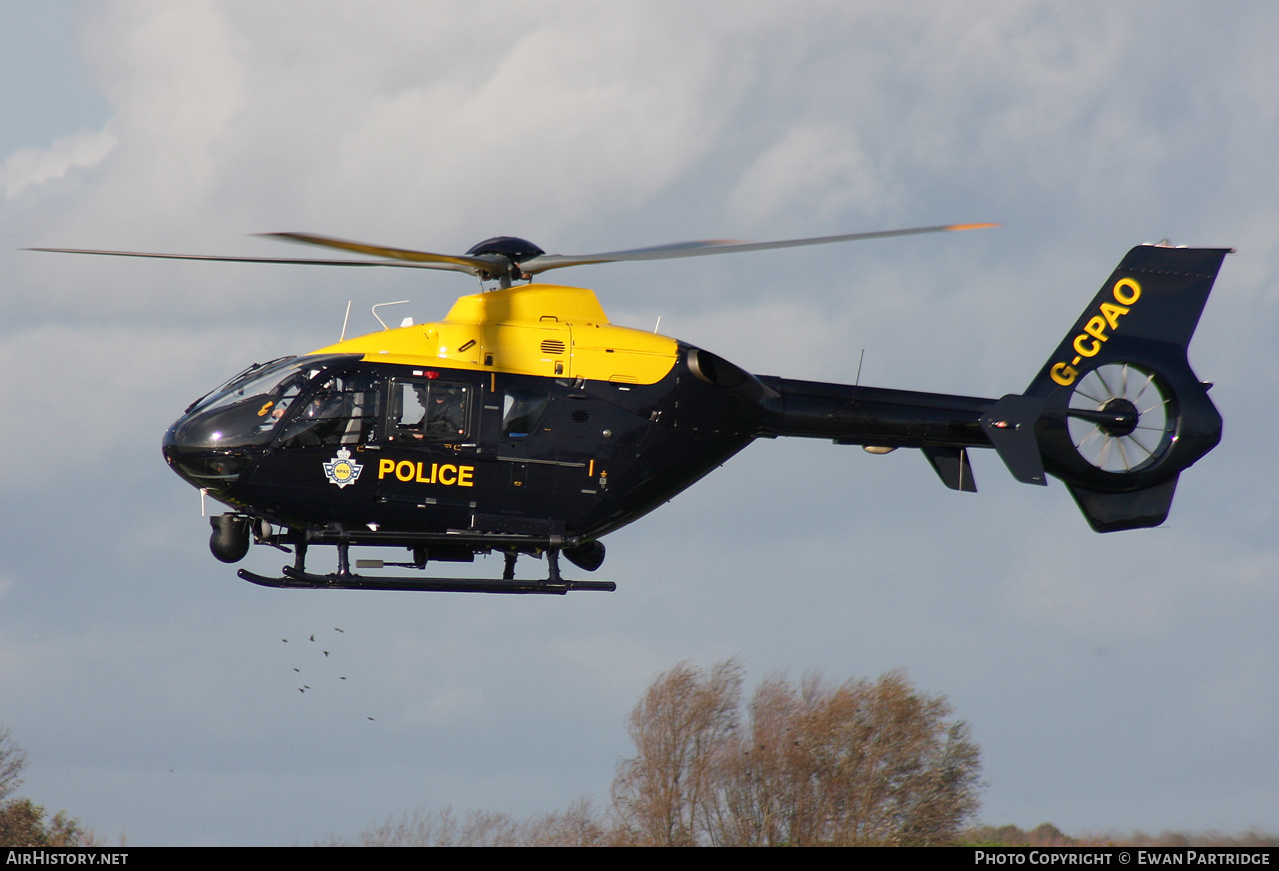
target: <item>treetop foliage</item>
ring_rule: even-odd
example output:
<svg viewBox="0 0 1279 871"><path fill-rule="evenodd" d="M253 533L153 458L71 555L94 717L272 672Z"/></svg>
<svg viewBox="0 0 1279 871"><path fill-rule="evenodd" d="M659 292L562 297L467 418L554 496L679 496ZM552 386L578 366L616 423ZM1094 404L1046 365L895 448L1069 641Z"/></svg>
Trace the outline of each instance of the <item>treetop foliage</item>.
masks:
<svg viewBox="0 0 1279 871"><path fill-rule="evenodd" d="M797 685L778 675L759 684L748 706L741 703L742 667L735 658L716 664L708 674L685 662L658 677L632 712L627 724L637 755L621 762L612 790L614 820L633 843L680 846L703 844L732 846L779 845L950 844L978 808L979 748L970 739L966 724L951 720L952 709L944 698L916 691L902 672L891 672L874 681L852 679L835 687L813 672Z"/></svg>
<svg viewBox="0 0 1279 871"><path fill-rule="evenodd" d="M27 763L25 752L14 743L8 729L0 728L0 802L7 800L23 783L20 776Z"/></svg>
<svg viewBox="0 0 1279 871"><path fill-rule="evenodd" d="M88 845L93 836L82 829L78 820L70 818L61 811L46 821L44 808L26 799L9 798L22 784L21 774L27 764L26 753L14 743L8 730L0 727L0 847L72 847Z"/></svg>

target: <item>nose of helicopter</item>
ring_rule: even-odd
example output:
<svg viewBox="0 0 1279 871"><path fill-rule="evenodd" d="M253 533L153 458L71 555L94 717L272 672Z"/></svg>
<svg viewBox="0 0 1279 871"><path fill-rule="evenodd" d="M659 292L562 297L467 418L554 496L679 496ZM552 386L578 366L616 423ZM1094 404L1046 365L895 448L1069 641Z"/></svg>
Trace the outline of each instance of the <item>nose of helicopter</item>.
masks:
<svg viewBox="0 0 1279 871"><path fill-rule="evenodd" d="M218 495L224 493L233 486L250 461L242 449L212 447L205 438L194 437L190 427L184 426L190 418L185 416L168 429L162 441L162 452L168 465L182 478L196 488Z"/></svg>
<svg viewBox="0 0 1279 871"><path fill-rule="evenodd" d="M249 371L255 376L247 379L242 376L195 403L166 432L161 443L166 461L177 474L193 486L219 496L231 488L261 448L269 443L284 410L280 400L279 380L296 376L295 366L268 364Z"/></svg>
<svg viewBox="0 0 1279 871"><path fill-rule="evenodd" d="M271 442L277 430L286 420L286 411L302 390L331 366L349 364L355 358L350 355L284 357L266 364L254 364L220 388L195 401L168 430L162 440L163 455L175 472L193 486L219 496L230 490L244 472Z"/></svg>
<svg viewBox="0 0 1279 871"><path fill-rule="evenodd" d="M178 419L167 431L162 441L162 452L169 465L181 477L193 486L217 495L229 490L248 466L256 449L269 442L277 419L271 414L269 404L254 400L198 408Z"/></svg>

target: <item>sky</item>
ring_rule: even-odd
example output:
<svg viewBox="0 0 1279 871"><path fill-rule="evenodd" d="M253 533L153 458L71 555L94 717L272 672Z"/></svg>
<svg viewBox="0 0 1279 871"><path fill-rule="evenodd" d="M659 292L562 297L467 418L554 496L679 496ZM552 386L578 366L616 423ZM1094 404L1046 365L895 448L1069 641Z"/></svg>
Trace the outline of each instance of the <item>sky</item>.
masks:
<svg viewBox="0 0 1279 871"><path fill-rule="evenodd" d="M1279 601L1272 454L1279 328L1279 58L1273 50L1279 7L1265 2L642 2L452 2L0 1L0 356L0 467L0 722L29 754L24 794L129 845L275 845L349 836L394 814L447 807L525 814L562 809L583 795L601 804L628 744L623 721L650 680L677 663L742 658L750 685L774 673L845 680L902 668L921 691L946 695L983 749L983 822L1031 827L1048 820L1067 832L1279 829ZM1022 391L1127 250L1145 241L1231 248L1189 352L1226 421L1222 445L1182 476L1169 520L1159 529L1095 535L1061 484L1021 486L989 450L973 456L978 495L947 491L917 451L881 456L800 438L758 442L664 508L605 539L614 594L526 597L257 589L211 558L198 495L162 463L159 438L187 404L248 364L333 343L350 300L353 332L377 329L370 305L407 298L416 321L438 320L474 280L453 273L76 258L19 250L39 246L270 256L301 253L250 234L296 230L449 253L509 233L566 255L705 238L774 239L983 220L1000 229L694 260L582 267L554 278L595 288L613 323L663 331L762 374L852 383L880 386L991 397ZM244 567L274 575L288 556L256 547ZM499 557L473 568L496 576Z"/></svg>

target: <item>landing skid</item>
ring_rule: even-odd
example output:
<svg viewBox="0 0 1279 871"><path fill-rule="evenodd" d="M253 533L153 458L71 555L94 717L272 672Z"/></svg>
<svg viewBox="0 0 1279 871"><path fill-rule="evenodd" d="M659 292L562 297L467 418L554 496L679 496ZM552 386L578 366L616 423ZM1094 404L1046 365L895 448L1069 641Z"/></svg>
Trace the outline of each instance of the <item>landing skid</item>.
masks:
<svg viewBox="0 0 1279 871"><path fill-rule="evenodd" d="M386 535L371 531L349 532L339 529L335 531L309 531L294 539L295 565L283 567L281 577L268 577L241 568L238 577L255 584L274 588L341 589L563 595L571 591L615 591L617 585L611 581L578 581L562 579L558 561L565 540L560 537L430 534L394 534L395 542L421 548L414 563L391 563L424 569L427 561L425 546L442 543L468 545L481 553L501 546L505 559L502 579L440 578L412 576L365 576L351 572L350 547L354 544L386 544ZM338 568L336 573L318 574L305 571L309 541L334 544L337 550ZM532 553L544 553L548 564L548 577L543 580L515 580L514 573L520 545ZM357 567L382 568L382 560L371 560L364 566L357 560Z"/></svg>
<svg viewBox="0 0 1279 871"><path fill-rule="evenodd" d="M384 576L372 577L348 573L322 575L309 573L290 567L283 567L283 577L268 577L242 569L237 573L240 578L258 585L277 588L318 589L343 589L524 594L562 595L572 591L586 590L612 592L617 588L613 581L532 580L456 578L429 578Z"/></svg>

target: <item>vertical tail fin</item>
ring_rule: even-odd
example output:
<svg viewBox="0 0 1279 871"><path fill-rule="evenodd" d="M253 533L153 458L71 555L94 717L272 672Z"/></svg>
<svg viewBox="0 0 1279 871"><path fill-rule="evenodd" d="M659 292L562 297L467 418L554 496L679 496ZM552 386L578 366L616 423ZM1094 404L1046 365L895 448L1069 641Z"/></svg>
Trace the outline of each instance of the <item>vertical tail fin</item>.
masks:
<svg viewBox="0 0 1279 871"><path fill-rule="evenodd" d="M1064 481L1093 528L1101 532L1159 525L1167 516L1179 473L1212 450L1220 440L1223 420L1188 363L1187 348L1225 255L1230 250L1139 246L1128 253L1022 396L1004 397L981 422L992 442L1019 480L1038 483L1028 449L1032 427L1038 455L1045 470Z"/></svg>

